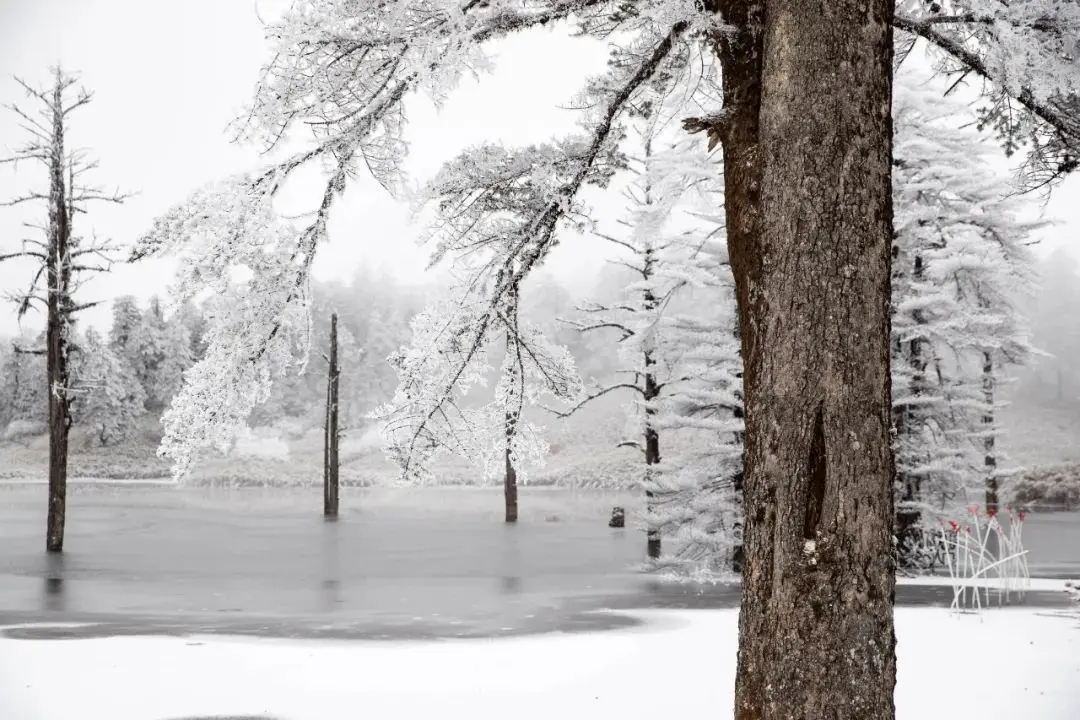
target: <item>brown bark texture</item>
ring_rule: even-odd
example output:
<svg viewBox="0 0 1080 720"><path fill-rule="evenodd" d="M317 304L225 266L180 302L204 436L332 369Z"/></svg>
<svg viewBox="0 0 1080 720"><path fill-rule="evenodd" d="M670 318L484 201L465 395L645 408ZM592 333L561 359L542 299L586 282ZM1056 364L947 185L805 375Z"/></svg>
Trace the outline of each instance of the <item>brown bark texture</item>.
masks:
<svg viewBox="0 0 1080 720"><path fill-rule="evenodd" d="M517 473L513 461L513 444L516 434L520 411L520 404L515 406L512 399L504 415L505 443L504 500L504 523L515 524L518 519L518 492ZM523 396L524 390L524 374L521 368L520 348L517 338L517 326L519 295L517 286L513 286L508 293L508 316L511 323L506 332L506 353L516 353L518 362L514 366L514 388L517 393L511 393L511 398Z"/></svg>
<svg viewBox="0 0 1080 720"><path fill-rule="evenodd" d="M330 341L326 415L324 446L324 517L337 519L339 510L339 388L340 371L338 359L337 313L331 315Z"/></svg>
<svg viewBox="0 0 1080 720"><path fill-rule="evenodd" d="M71 279L71 222L73 214L67 186L63 101L63 86L58 74L52 98L53 121L50 165L50 188L48 218L47 300L46 354L49 395L49 470L46 551L59 554L63 549L66 514L66 491L69 432L72 422L70 404L69 340L72 308L70 293Z"/></svg>
<svg viewBox="0 0 1080 720"><path fill-rule="evenodd" d="M714 49L721 62L723 82L723 115L718 130L724 158L726 223L729 258L735 282L738 317L737 323L744 365L742 380L745 388L747 373L753 371L745 367L745 360L753 353L755 324L749 314L751 289L761 275L761 259L756 250L760 231L760 206L761 172L759 153L759 115L761 93L762 3L748 0L715 0L710 9L720 12L726 27L714 37ZM735 490L743 495L745 484L746 437L743 433L744 466L735 479ZM733 563L737 572L745 567L745 543L734 548ZM737 413L745 422L745 389L740 395L744 403Z"/></svg>
<svg viewBox="0 0 1080 720"><path fill-rule="evenodd" d="M661 389L657 379L655 369L657 364L654 351L651 345L645 349L643 360L644 372L643 400L645 407L644 451L646 481L647 488L651 488L654 478L655 467L660 461L659 434L656 424L657 409L656 404ZM662 550L661 534L651 520L655 496L653 489L646 489L646 514L649 519L646 534L646 554L649 559L655 560L660 558ZM655 259L652 249L645 251L642 275L644 282L648 283L653 279ZM643 303L646 316L652 315L659 306L659 300L650 287L644 291Z"/></svg>
<svg viewBox="0 0 1080 720"><path fill-rule="evenodd" d="M506 440L504 486L504 522L509 523L516 523L518 519L518 499L517 474L513 464L512 450L511 448L516 426L516 415L508 411L505 416Z"/></svg>
<svg viewBox="0 0 1080 720"><path fill-rule="evenodd" d="M985 408L982 420L986 433L984 440L984 466L986 474L985 501L987 514L993 515L998 512L1000 503L994 428L995 420L994 410L995 398L995 389L994 364L992 354L986 350L983 360L983 388Z"/></svg>
<svg viewBox="0 0 1080 720"><path fill-rule="evenodd" d="M722 64L725 108L719 132L725 155L726 208L731 262L736 281L743 355L746 411L744 564L736 702L737 720L812 718L886 719L894 717L895 647L892 613L895 580L892 548L894 471L890 436L889 317L891 222L891 3L817 0L720 1L718 9L730 31L717 34L716 48Z"/></svg>

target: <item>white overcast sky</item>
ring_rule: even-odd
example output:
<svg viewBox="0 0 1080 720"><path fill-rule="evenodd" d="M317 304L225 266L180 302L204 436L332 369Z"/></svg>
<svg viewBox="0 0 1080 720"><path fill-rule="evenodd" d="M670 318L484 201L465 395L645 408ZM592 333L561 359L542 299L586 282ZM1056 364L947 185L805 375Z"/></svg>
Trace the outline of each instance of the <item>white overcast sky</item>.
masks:
<svg viewBox="0 0 1080 720"><path fill-rule="evenodd" d="M13 74L39 85L47 81L47 68L57 63L80 73L83 83L96 94L93 103L73 116L73 144L90 148L101 162L95 181L140 193L121 207L97 206L82 224L127 245L148 228L151 220L200 185L257 164L256 151L232 144L224 129L248 101L267 51L259 17L272 18L288 4L286 0L0 0L0 104L24 101ZM540 141L572 129L576 114L561 108L579 88L584 74L603 71L607 51L600 43L566 37L558 31L543 30L513 38L495 48L497 71L478 83L468 79L438 113L422 98L409 103L410 172L418 179L432 175L441 163L468 146L488 139L517 144ZM410 225L408 209L372 182L361 182L349 191L331 226L331 242L319 251L315 275L347 279L363 264L370 264L410 281L421 279L427 254L415 245L418 229ZM109 299L127 292L145 298L166 288L172 274L168 263L158 262L122 268L86 288L83 299ZM568 285L584 285L594 278L603 261L602 244L577 240L555 251L548 266ZM1080 220L1080 179L1073 178L1054 193L1046 212L1063 222L1044 233L1044 252L1060 244L1071 246ZM12 197L40 177L31 166L0 166L0 197ZM26 214L0 207L0 249L16 248ZM29 265L0 264L0 289L20 288L29 279ZM0 111L0 154L22 141L13 114ZM14 312L6 305L0 307L0 335L17 331ZM107 306L86 318L96 325L107 318Z"/></svg>

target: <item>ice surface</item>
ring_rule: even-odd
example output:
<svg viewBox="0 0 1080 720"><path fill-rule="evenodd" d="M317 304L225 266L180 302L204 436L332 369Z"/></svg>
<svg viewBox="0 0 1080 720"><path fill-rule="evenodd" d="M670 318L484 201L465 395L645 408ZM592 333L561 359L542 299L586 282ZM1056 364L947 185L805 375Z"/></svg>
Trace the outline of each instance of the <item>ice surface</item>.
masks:
<svg viewBox="0 0 1080 720"><path fill-rule="evenodd" d="M297 720L445 717L477 720L579 718L731 717L737 619L735 610L642 611L646 624L635 630L509 639L403 643L331 642L238 639L217 637L151 638L144 637L46 641L0 639L0 716L6 720L174 720L232 715ZM1077 618L1017 609L958 616L942 610L901 608L896 611L899 647L898 718L905 720L948 718L1072 720L1080 716L1080 630Z"/></svg>

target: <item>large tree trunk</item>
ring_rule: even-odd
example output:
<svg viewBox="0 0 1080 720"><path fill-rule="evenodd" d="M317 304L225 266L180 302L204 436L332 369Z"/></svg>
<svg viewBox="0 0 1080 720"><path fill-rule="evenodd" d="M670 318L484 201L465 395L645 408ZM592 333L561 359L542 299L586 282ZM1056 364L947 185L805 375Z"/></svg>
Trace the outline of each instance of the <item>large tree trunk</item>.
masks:
<svg viewBox="0 0 1080 720"><path fill-rule="evenodd" d="M721 63L723 82L723 116L716 129L722 146L724 161L726 228L730 263L735 283L738 314L736 332L740 340L743 369L740 375L744 388L753 369L746 366L746 358L751 356L755 340L755 323L750 314L750 295L761 274L761 260L757 250L760 232L761 168L759 157L759 115L761 95L763 8L760 0L710 0L709 9L720 13L725 25L713 38L714 49ZM744 431L739 437L743 447L744 465L734 478L734 491L743 497L746 472L747 438ZM739 543L733 550L732 564L735 572L742 572L745 564L745 543ZM740 389L740 403L735 416L745 421L745 391ZM740 517L737 530L745 533L744 520Z"/></svg>
<svg viewBox="0 0 1080 720"><path fill-rule="evenodd" d="M894 717L895 651L892 610L895 581L893 551L893 460L890 439L889 314L891 222L891 141L892 3L888 0L766 0L764 16L757 5L730 2L743 17L724 16L737 27L731 39L720 43L725 83L734 82L751 101L755 92L747 89L754 55L755 18L765 17L756 147L749 108L728 105L725 152L730 144L742 157L726 156L727 181L728 227L732 266L736 274L745 363L746 438L745 495L745 556L736 693L736 718L886 719ZM752 50L741 62L732 56L740 44ZM760 186L760 205L751 199Z"/></svg>
<svg viewBox="0 0 1080 720"><path fill-rule="evenodd" d="M46 346L49 399L49 477L46 550L51 553L62 553L66 516L66 490L69 429L71 425L68 363L71 304L70 293L71 268L70 249L72 209L65 177L63 86L58 72L53 99L53 132L50 163L50 182L47 275L48 280Z"/></svg>
<svg viewBox="0 0 1080 720"><path fill-rule="evenodd" d="M339 510L339 386L337 313L331 315L331 323L326 415L324 446L324 517L337 519Z"/></svg>
<svg viewBox="0 0 1080 720"><path fill-rule="evenodd" d="M740 536L743 530L742 503L744 488L745 473L744 460L741 460L740 466L733 479L733 488L738 509L734 523L733 532ZM743 373L741 369L737 375L740 385L734 390L737 403L733 409L733 418L745 421L744 402L742 384ZM731 568L734 573L741 573L744 565L744 544L740 541L732 545ZM735 432L735 441L740 448L745 448L745 432ZM738 326L736 322L735 337L739 337Z"/></svg>

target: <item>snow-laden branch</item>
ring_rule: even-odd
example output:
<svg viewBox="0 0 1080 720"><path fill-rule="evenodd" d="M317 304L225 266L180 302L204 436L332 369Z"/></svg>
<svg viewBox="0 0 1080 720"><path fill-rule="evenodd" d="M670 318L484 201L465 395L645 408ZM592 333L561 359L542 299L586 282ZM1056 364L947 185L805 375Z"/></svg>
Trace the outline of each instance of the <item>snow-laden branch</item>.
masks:
<svg viewBox="0 0 1080 720"><path fill-rule="evenodd" d="M481 379L488 345L504 330L523 365L526 393L532 387L561 401L574 401L581 390L569 353L548 343L539 332L525 332L506 320L507 301L557 242L559 228L581 217L579 193L586 184L604 185L622 164L617 144L623 135L618 120L630 111L631 100L664 64L685 24L658 35L644 35L633 48L636 61L621 64L586 88L593 107L585 122L586 135L516 151L489 145L474 148L446 165L428 187L428 196L434 198L439 215L430 235L434 244L433 263L449 257L463 270L453 301L425 315L415 328L412 348L397 360L401 382L396 400L376 415L384 420L389 449L407 478L422 472L423 464L441 447L461 452L483 434L473 433L463 438L458 427L491 427L475 414L462 409L457 399Z"/></svg>
<svg viewBox="0 0 1080 720"><path fill-rule="evenodd" d="M423 479L427 475L429 462L439 451L457 455L477 464L489 476L500 470L507 436L507 417L514 417L510 453L519 473L525 462L539 465L547 451L539 428L521 418L524 408L548 398L558 401L573 400L581 390L572 358L566 350L549 342L540 332L517 319L515 293L498 309L497 321L506 341L493 399L477 401L474 391L483 386L494 368L488 359L500 338L492 333L479 351L471 352L477 316L487 311L485 290L468 281L471 276L467 271L448 297L434 304L414 319L412 343L390 357L399 374L399 384L393 400L371 414L382 422L387 449L407 480Z"/></svg>
<svg viewBox="0 0 1080 720"><path fill-rule="evenodd" d="M1003 0L961 0L957 2L928 4L919 0L899 1L894 19L895 28L927 41L939 54L941 70L959 76L974 73L993 85L984 91L985 106L982 111L981 124L996 131L1010 153L1024 143L1030 143L1025 171L1028 187L1043 187L1077 168L1080 157L1080 69L1077 65L1077 41L1080 36L1080 7L1076 3L1045 0L1014 2Z"/></svg>

